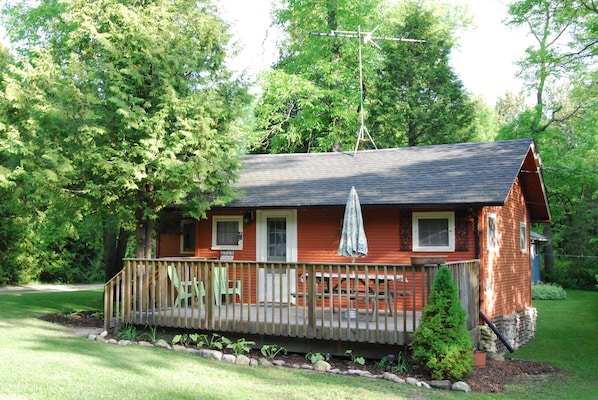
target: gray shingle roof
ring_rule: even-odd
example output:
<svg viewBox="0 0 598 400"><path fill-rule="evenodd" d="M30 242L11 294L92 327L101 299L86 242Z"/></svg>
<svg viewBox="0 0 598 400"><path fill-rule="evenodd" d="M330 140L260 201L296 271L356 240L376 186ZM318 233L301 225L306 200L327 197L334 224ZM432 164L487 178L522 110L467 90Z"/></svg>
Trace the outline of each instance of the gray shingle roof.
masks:
<svg viewBox="0 0 598 400"><path fill-rule="evenodd" d="M532 144L532 139L426 146L392 149L359 151L355 156L351 153L313 153L266 155L250 155L242 157L243 166L236 186L242 195L226 207L245 208L333 206L345 205L351 186L355 186L362 206L374 206L391 205L399 207L454 205L499 205L503 204L519 172Z"/></svg>

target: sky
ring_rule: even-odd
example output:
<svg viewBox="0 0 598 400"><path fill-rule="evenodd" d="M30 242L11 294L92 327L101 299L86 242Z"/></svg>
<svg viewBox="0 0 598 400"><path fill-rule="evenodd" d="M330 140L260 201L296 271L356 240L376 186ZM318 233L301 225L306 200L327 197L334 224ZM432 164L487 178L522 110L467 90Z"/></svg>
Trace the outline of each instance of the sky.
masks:
<svg viewBox="0 0 598 400"><path fill-rule="evenodd" d="M523 56L525 48L533 43L524 30L513 30L502 23L506 16L508 0L450 0L455 3L467 4L474 19L475 27L463 34L460 48L455 50L452 55L452 65L467 89L471 94L483 96L489 106L494 106L496 100L508 90L518 92L521 88L521 82L515 78L517 68L513 63ZM218 4L224 9L226 19L231 23L231 31L245 48L231 64L232 69L246 69L252 75L268 67L275 59L274 45L276 37L276 31L270 27L270 0L219 0ZM348 31L356 28L347 27Z"/></svg>

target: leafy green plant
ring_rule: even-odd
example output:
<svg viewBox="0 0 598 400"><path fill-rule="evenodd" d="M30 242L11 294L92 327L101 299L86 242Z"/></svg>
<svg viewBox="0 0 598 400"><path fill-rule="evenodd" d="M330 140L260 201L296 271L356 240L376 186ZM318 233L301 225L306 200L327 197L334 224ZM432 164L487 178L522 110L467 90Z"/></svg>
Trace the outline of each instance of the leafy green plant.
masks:
<svg viewBox="0 0 598 400"><path fill-rule="evenodd" d="M275 358L278 354L282 353L286 355L288 350L284 347L273 344L269 345L266 344L261 347L260 351L263 356L267 358Z"/></svg>
<svg viewBox="0 0 598 400"><path fill-rule="evenodd" d="M255 341L247 341L246 339L242 338L234 342L232 342L226 345L227 349L231 349L233 353L237 356L243 354L249 353L250 352L252 348L251 346L255 345Z"/></svg>
<svg viewBox="0 0 598 400"><path fill-rule="evenodd" d="M365 365L365 359L364 357L356 356L354 355L352 350L346 350L344 355L348 355L351 359L352 362L361 365Z"/></svg>
<svg viewBox="0 0 598 400"><path fill-rule="evenodd" d="M136 339L137 335L137 329L134 324L125 323L121 328L116 336L120 339L130 340L132 341Z"/></svg>
<svg viewBox="0 0 598 400"><path fill-rule="evenodd" d="M104 312L98 311L97 311L91 314L91 316L92 318L97 319L103 319L104 317Z"/></svg>
<svg viewBox="0 0 598 400"><path fill-rule="evenodd" d="M400 351L397 356L392 355L388 356L384 356L381 360L375 363L376 367L381 370L389 371L396 374L403 374L407 372L409 364L407 358Z"/></svg>
<svg viewBox="0 0 598 400"><path fill-rule="evenodd" d="M189 334L189 337L194 344L195 342L198 348L204 347L203 346L208 343L208 336L209 335L205 334L191 333L193 334Z"/></svg>
<svg viewBox="0 0 598 400"><path fill-rule="evenodd" d="M157 341L157 328L156 326L146 325L146 332L140 335L140 338L147 338L148 340L149 341L153 343Z"/></svg>
<svg viewBox="0 0 598 400"><path fill-rule="evenodd" d="M319 361L324 361L325 359L324 355L320 353L314 353L310 352L305 355L305 358L308 360L313 364L314 364Z"/></svg>
<svg viewBox="0 0 598 400"><path fill-rule="evenodd" d="M60 312L65 315L68 320L70 320L76 316L80 316L83 313L72 308L66 307L62 307L64 308L61 308Z"/></svg>
<svg viewBox="0 0 598 400"><path fill-rule="evenodd" d="M459 299L457 287L453 281L451 271L446 267L441 267L434 281L428 304L423 309L420 324L413 335L413 360L422 368L429 373L433 379L461 380L471 373L473 363L471 354L472 344L471 337L466 327L466 312L463 308Z"/></svg>
<svg viewBox="0 0 598 400"><path fill-rule="evenodd" d="M566 294L565 290L561 286L557 284L548 283L538 284L532 286L532 300L562 300L566 299Z"/></svg>

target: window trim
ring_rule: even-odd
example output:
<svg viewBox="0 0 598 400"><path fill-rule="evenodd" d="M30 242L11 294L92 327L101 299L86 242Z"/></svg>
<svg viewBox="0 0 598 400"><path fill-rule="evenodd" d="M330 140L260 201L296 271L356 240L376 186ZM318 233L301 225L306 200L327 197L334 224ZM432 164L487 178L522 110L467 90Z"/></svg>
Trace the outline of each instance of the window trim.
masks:
<svg viewBox="0 0 598 400"><path fill-rule="evenodd" d="M448 251L455 252L455 211L435 211L433 212L412 212L412 234L413 252L446 252ZM449 241L448 246L419 246L419 219L448 219L448 239Z"/></svg>
<svg viewBox="0 0 598 400"><path fill-rule="evenodd" d="M527 254L528 252L528 241L527 236L528 238L527 229L527 223L523 221L521 221L519 225L520 241L520 249L521 253Z"/></svg>
<svg viewBox="0 0 598 400"><path fill-rule="evenodd" d="M498 239L498 228L497 213L487 213L487 230L486 234L487 238L487 246L489 252L497 252L499 248ZM494 239L491 235L491 231L490 226L493 225L495 234Z"/></svg>
<svg viewBox="0 0 598 400"><path fill-rule="evenodd" d="M190 219L182 219L180 222L180 247L179 249L181 254L195 254L196 246L197 233L196 228L196 220ZM185 232L184 226L190 224L193 226L193 247L189 249L185 248Z"/></svg>
<svg viewBox="0 0 598 400"><path fill-rule="evenodd" d="M243 215L219 215L212 217L212 250L243 250ZM239 236L238 240L237 245L217 245L217 228L218 222L224 221L236 221L238 224L238 229Z"/></svg>

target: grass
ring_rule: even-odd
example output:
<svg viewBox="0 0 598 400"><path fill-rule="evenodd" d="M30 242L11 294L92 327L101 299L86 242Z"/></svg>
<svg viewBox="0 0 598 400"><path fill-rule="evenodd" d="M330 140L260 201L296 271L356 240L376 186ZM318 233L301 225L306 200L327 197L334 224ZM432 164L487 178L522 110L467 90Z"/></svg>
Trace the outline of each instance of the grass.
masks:
<svg viewBox="0 0 598 400"><path fill-rule="evenodd" d="M39 320L40 315L66 309L85 310L102 308L102 291L59 293L7 294L0 295L0 392L0 399L112 399L116 398L139 399L260 399L267 398L290 399L464 399L585 399L591 393L598 393L598 368L594 359L598 351L598 343L594 338L598 322L598 292L567 291L567 300L534 302L539 314L537 338L512 356L550 363L566 370L569 374L552 382L533 380L510 387L506 394L463 394L440 391L431 391L374 379L327 375L288 369L238 366L205 360L191 355L154 348L114 346L92 342L87 339L70 335L67 328Z"/></svg>

